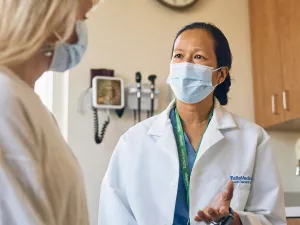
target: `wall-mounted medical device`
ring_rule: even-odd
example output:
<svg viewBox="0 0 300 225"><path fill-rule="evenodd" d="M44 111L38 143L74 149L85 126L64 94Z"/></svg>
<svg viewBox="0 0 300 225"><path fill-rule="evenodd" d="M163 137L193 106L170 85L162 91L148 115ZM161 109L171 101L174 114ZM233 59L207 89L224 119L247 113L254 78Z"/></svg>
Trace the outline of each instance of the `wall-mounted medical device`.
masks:
<svg viewBox="0 0 300 225"><path fill-rule="evenodd" d="M137 95L137 87L135 83L128 85L125 90L126 96L126 107L131 110L138 110ZM141 87L141 111L151 111L151 85L149 84L142 84ZM160 94L159 90L156 89L154 92L153 111L157 110L159 107L159 98Z"/></svg>
<svg viewBox="0 0 300 225"><path fill-rule="evenodd" d="M140 72L136 72L136 83L133 83L127 86L125 91L126 95L126 108L133 111L134 119L134 123L142 121L141 120L141 113L143 112L147 112L147 116L148 118L154 115L154 111L158 109L159 105L159 101L158 101L160 93L158 89L155 86L156 75L150 75L147 79L151 82L149 83L142 83L142 76Z"/></svg>
<svg viewBox="0 0 300 225"><path fill-rule="evenodd" d="M157 75L149 75L147 80L145 79L147 83L142 83L142 75L139 71L135 75L135 83L130 84L125 88L123 79L114 76L114 71L106 69L91 69L91 80L90 87L85 90L81 95L79 99L79 103L78 112L83 115L85 114L84 105L88 105L88 108L93 111L94 119L94 139L97 144L101 144L104 138L105 133L110 121L110 111L114 110L120 119L126 109L132 110L134 114L134 123L142 121L142 112L147 112L147 118L153 116L155 111L159 108L159 100L160 91L155 87ZM105 110L107 114L101 129L99 129L99 119L98 112Z"/></svg>
<svg viewBox="0 0 300 225"><path fill-rule="evenodd" d="M105 133L108 126L110 122L110 116L109 109L123 110L125 104L124 89L124 84L122 79L114 77L114 70L99 69L101 70L91 70L92 88L92 101L94 116L94 139L97 144L101 144L104 138ZM99 133L99 124L98 111L102 109L107 109L107 118L104 122L100 134Z"/></svg>
<svg viewBox="0 0 300 225"><path fill-rule="evenodd" d="M114 70L104 69L91 69L91 74L90 87L85 90L80 96L79 101L78 112L83 115L85 114L85 108L88 108L93 111L94 119L94 139L97 144L101 144L104 138L105 133L108 126L110 122L110 110L116 111L116 114L121 118L124 112L125 101L125 97L124 84L123 79L114 77ZM101 130L99 132L99 119L98 112L104 110L106 111L106 118L103 123ZM84 105L88 105L87 107Z"/></svg>
<svg viewBox="0 0 300 225"><path fill-rule="evenodd" d="M124 87L123 79L114 77L97 76L93 78L92 85L92 99L93 107L97 108L98 109L121 109L125 106Z"/></svg>

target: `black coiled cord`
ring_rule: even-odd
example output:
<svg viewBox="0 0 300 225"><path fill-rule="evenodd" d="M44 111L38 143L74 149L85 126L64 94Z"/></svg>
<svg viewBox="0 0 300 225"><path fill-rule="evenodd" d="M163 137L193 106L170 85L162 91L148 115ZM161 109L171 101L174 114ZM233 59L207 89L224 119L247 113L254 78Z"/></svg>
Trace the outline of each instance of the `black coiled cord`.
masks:
<svg viewBox="0 0 300 225"><path fill-rule="evenodd" d="M94 116L94 125L95 141L97 144L101 144L104 138L105 133L108 126L110 122L110 118L108 117L106 121L104 123L102 127L101 134L99 137L99 124L98 115L98 111L95 107L93 110Z"/></svg>

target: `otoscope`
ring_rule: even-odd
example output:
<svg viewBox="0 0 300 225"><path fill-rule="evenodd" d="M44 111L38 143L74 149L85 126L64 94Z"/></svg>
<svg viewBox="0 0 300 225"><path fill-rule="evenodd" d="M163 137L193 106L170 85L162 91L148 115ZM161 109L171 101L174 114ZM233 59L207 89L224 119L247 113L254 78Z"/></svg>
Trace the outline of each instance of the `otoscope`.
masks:
<svg viewBox="0 0 300 225"><path fill-rule="evenodd" d="M150 75L148 78L148 79L151 83L151 101L150 116L152 117L154 114L154 108L155 92L155 81L157 77L156 75Z"/></svg>
<svg viewBox="0 0 300 225"><path fill-rule="evenodd" d="M142 77L140 72L137 72L136 75L137 92L137 109L138 117L138 121L141 122L141 83Z"/></svg>

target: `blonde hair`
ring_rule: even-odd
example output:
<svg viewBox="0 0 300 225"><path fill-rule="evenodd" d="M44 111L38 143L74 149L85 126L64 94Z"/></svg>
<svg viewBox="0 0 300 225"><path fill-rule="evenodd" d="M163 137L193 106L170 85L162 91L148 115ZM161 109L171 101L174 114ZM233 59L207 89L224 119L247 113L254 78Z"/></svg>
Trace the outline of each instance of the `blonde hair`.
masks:
<svg viewBox="0 0 300 225"><path fill-rule="evenodd" d="M63 42L71 36L76 20L76 14L79 2L79 0L0 0L0 66L7 66L16 65L25 61L42 48L42 47L54 33L58 33L62 39Z"/></svg>

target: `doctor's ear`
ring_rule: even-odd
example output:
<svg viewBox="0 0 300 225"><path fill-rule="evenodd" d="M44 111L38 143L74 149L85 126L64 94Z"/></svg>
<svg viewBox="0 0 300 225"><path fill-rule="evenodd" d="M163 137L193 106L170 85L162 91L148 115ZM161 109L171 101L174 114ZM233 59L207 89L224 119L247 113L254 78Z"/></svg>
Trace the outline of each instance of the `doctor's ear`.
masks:
<svg viewBox="0 0 300 225"><path fill-rule="evenodd" d="M218 75L218 82L216 83L220 84L224 82L229 73L229 68L227 67L223 67L219 70Z"/></svg>

